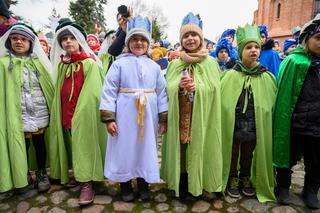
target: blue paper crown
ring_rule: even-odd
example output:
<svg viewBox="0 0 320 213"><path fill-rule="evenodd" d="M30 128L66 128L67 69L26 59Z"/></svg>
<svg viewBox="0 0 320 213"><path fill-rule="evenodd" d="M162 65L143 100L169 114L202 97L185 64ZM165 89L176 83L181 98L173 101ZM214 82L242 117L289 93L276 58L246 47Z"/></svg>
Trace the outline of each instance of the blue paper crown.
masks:
<svg viewBox="0 0 320 213"><path fill-rule="evenodd" d="M140 28L145 30L150 33L152 32L152 25L148 18L142 18L140 15L130 20L129 21L127 27L127 32L128 32L133 29L136 28Z"/></svg>
<svg viewBox="0 0 320 213"><path fill-rule="evenodd" d="M201 19L199 15L195 15L191 12L189 12L184 18L182 22L182 23L181 27L182 26L189 24L193 24L197 25L202 31L203 24Z"/></svg>

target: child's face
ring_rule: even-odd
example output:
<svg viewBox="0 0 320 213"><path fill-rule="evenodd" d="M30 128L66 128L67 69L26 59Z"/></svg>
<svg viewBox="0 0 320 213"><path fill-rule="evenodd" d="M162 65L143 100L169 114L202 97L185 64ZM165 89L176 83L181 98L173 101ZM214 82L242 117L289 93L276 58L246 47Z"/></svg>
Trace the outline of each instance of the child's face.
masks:
<svg viewBox="0 0 320 213"><path fill-rule="evenodd" d="M71 55L73 53L80 53L80 46L78 42L74 36L72 35L65 35L67 36L63 36L61 42L62 48L66 51L67 55Z"/></svg>
<svg viewBox="0 0 320 213"><path fill-rule="evenodd" d="M11 47L14 53L15 54L19 56L24 56L28 55L29 51L31 47L31 40L28 38L22 35L17 34L13 34L9 36L9 38L11 43Z"/></svg>
<svg viewBox="0 0 320 213"><path fill-rule="evenodd" d="M134 35L130 40L128 45L129 47L130 52L137 56L139 56L143 55L147 52L148 48L148 42L146 38L142 36L138 35Z"/></svg>
<svg viewBox="0 0 320 213"><path fill-rule="evenodd" d="M296 44L292 45L284 52L288 54L291 52L295 49L296 49L296 45L294 45Z"/></svg>
<svg viewBox="0 0 320 213"><path fill-rule="evenodd" d="M88 42L89 47L93 47L96 46L97 43L95 39L94 38L90 38L89 37Z"/></svg>
<svg viewBox="0 0 320 213"><path fill-rule="evenodd" d="M242 52L242 60L244 63L251 64L256 61L257 61L260 55L260 50L259 45L255 42L250 42L246 44Z"/></svg>
<svg viewBox="0 0 320 213"><path fill-rule="evenodd" d="M226 38L228 39L228 43L231 44L232 44L232 43L234 39L233 35L231 34L229 34L229 36L228 34Z"/></svg>
<svg viewBox="0 0 320 213"><path fill-rule="evenodd" d="M310 52L310 53L315 55L320 56L320 33L317 33L311 37L307 42L308 48Z"/></svg>
<svg viewBox="0 0 320 213"><path fill-rule="evenodd" d="M45 53L49 52L48 51L48 47L46 43L47 42L41 41L40 42L40 43Z"/></svg>
<svg viewBox="0 0 320 213"><path fill-rule="evenodd" d="M222 48L218 53L218 59L221 61L226 61L228 58L228 53L226 49L224 48Z"/></svg>
<svg viewBox="0 0 320 213"><path fill-rule="evenodd" d="M182 38L182 44L183 48L187 50L187 51L193 53L191 52L195 52L199 49L201 42L200 37L197 33L193 32L189 32L185 34L184 34Z"/></svg>

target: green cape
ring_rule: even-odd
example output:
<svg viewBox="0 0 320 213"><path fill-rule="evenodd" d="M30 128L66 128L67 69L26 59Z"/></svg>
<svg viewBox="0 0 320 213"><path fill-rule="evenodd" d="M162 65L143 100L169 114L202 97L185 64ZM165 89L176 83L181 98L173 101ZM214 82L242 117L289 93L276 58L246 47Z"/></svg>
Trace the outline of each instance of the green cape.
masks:
<svg viewBox="0 0 320 213"><path fill-rule="evenodd" d="M303 85L306 75L311 63L311 58L307 55L303 49L297 48L281 63L278 76L278 87L274 109L273 116L273 126L274 130L273 147L273 162L274 166L284 168L289 168L290 150L290 139L291 119L292 115Z"/></svg>
<svg viewBox="0 0 320 213"><path fill-rule="evenodd" d="M234 70L231 70L223 73L221 80L222 111L222 142L224 162L223 165L223 191L226 188L229 176L231 160L235 121L235 109L239 98L242 92L246 80L251 85L254 101L256 132L257 141L252 161L251 174L251 179L256 189L257 197L260 202L264 202L274 200L274 176L272 164L272 109L274 102L276 90L276 80L270 72L265 72L259 75L255 74L251 75L247 75L242 72Z"/></svg>
<svg viewBox="0 0 320 213"><path fill-rule="evenodd" d="M102 86L100 71L94 60L90 58L82 60L84 75L84 82L76 107L72 121L71 137L68 131L62 128L61 115L61 89L65 74L65 64L60 64L58 76L52 108L51 123L52 128L50 132L51 141L55 142L50 144L50 176L56 179L60 179L62 184L68 183L68 169L73 167L74 175L77 181L83 182L92 181L99 181L103 179L103 170L106 142L106 131L104 126L100 121L100 113L99 108Z"/></svg>
<svg viewBox="0 0 320 213"><path fill-rule="evenodd" d="M209 56L199 63L191 64L194 71L194 81L196 85L196 89L194 97L191 130L191 140L188 145L186 163L188 175L188 180L189 192L195 196L203 194L203 189L209 192L221 192L222 180L221 124L220 81L220 76L219 67L216 61ZM179 102L178 97L179 85L182 73L182 69L190 65L179 59L169 63L166 75L167 81L167 92L169 101L168 116L168 130L163 142L162 150L161 176L167 183L169 189L175 190L176 195L179 196L180 166L180 145L179 120Z"/></svg>
<svg viewBox="0 0 320 213"><path fill-rule="evenodd" d="M116 58L108 53L104 53L106 54L102 54L100 57L101 62L102 60L102 67L101 74L103 78L103 80L104 80L107 73L109 66L110 60L111 58L113 62L115 59Z"/></svg>
<svg viewBox="0 0 320 213"><path fill-rule="evenodd" d="M51 76L38 59L32 59L33 63L29 60L13 58L11 59L13 64L13 68L10 72L8 69L10 62L9 56L5 56L0 59L0 103L4 103L0 110L0 175L0 192L8 191L13 188L19 188L27 185L27 177L28 165L24 132L23 127L21 111L21 90L23 83L22 71L25 64L36 67L40 74L38 78L43 93L48 105L49 112L53 96L54 90L52 83ZM34 157L32 150L29 154L30 158Z"/></svg>

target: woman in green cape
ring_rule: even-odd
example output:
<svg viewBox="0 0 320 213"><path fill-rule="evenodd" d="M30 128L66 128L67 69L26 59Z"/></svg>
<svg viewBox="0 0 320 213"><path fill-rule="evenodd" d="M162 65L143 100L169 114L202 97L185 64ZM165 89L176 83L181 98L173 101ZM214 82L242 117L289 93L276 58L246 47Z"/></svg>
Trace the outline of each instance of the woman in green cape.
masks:
<svg viewBox="0 0 320 213"><path fill-rule="evenodd" d="M272 163L272 109L275 97L276 87L276 81L273 75L257 61L259 57L261 46L260 34L257 26L252 26L247 24L244 28L239 27L236 32L238 49L238 53L241 59L232 70L223 73L221 81L222 111L222 136L223 158L223 189L227 189L227 194L234 198L240 198L240 189L245 196L253 196L257 194L258 201L263 202L274 200L274 179ZM240 150L240 160L238 159Z"/></svg>
<svg viewBox="0 0 320 213"><path fill-rule="evenodd" d="M51 102L54 90L51 78L51 65L43 50L34 30L30 26L20 23L12 26L0 40L0 101L2 105L0 112L0 192L4 192L16 188L17 193L26 192L28 184L32 184L32 178L28 168L30 168L32 163L36 161L36 186L39 192L46 192L50 187L49 179L46 173L46 160L47 156L45 134L48 130L50 115ZM30 148L31 143L35 149ZM37 157L32 162L33 156Z"/></svg>
<svg viewBox="0 0 320 213"><path fill-rule="evenodd" d="M103 167L106 139L106 133L103 125L100 121L100 116L99 107L102 88L102 82L99 68L97 64L99 61L86 43L86 34L81 26L71 21L67 21L62 23L58 26L51 53L51 57L54 65L54 73L57 73L56 88L52 108L51 124L52 128L51 135L51 140L55 142L50 144L50 176L56 179L60 179L62 184L68 183L66 187L75 187L80 181L81 185L81 190L79 200L79 205L85 205L91 203L94 198L94 192L92 182L103 180ZM74 177L69 179L68 169L73 168Z"/></svg>
<svg viewBox="0 0 320 213"><path fill-rule="evenodd" d="M164 138L162 150L161 176L167 183L169 188L175 191L176 196L185 197L190 193L194 196L198 196L202 194L204 190L208 192L220 192L222 184L222 163L221 140L221 132L220 73L218 64L213 58L208 56L208 52L204 48L204 42L202 30L202 22L199 17L190 13L184 18L180 31L180 39L182 46L182 50L180 54L180 59L175 60L169 64L166 75L167 83L167 90L169 102L168 119L168 131ZM188 74L185 69L189 70Z"/></svg>
<svg viewBox="0 0 320 213"><path fill-rule="evenodd" d="M304 186L302 194L307 206L313 209L319 209L320 203L317 197L320 185L320 101L320 86L319 82L320 78L319 72L320 68L320 13L314 19L304 25L299 38L301 46L292 52L281 64L278 79L278 88L274 112L274 142L273 163L276 168L277 174L276 180L277 182L276 195L279 203L287 205L290 203L289 194L289 188L291 184L291 169L301 157L303 154L305 169L305 173Z"/></svg>

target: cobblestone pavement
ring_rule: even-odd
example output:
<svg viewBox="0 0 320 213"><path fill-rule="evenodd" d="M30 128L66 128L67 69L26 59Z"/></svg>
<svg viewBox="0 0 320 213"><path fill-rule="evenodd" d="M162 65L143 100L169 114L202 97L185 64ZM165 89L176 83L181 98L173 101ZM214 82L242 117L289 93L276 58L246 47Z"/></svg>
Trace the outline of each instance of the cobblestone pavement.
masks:
<svg viewBox="0 0 320 213"><path fill-rule="evenodd" d="M130 203L122 202L120 196L119 185L108 181L101 182L94 185L96 193L94 204L81 208L78 204L78 199L80 188L67 189L59 185L52 185L51 189L46 193L40 194L34 189L29 190L27 193L17 196L10 193L0 194L0 212L37 213L47 212L48 213L81 212L85 213L116 212L140 212L144 213L165 212L176 212L180 213L187 212L202 212L213 213L224 212L233 213L252 212L293 213L299 212L308 213L320 213L320 209L312 211L305 207L300 195L303 187L304 168L303 163L300 162L293 168L294 172L292 178L292 187L290 191L291 201L290 206L279 206L274 202L270 202L263 204L259 203L256 198L249 198L243 197L237 200L230 197L222 197L212 194L206 194L198 198L192 198L182 201L175 197L172 191L167 190L165 183L155 184L151 185L152 199L148 202L143 202L140 200ZM320 197L320 192L317 196Z"/></svg>

